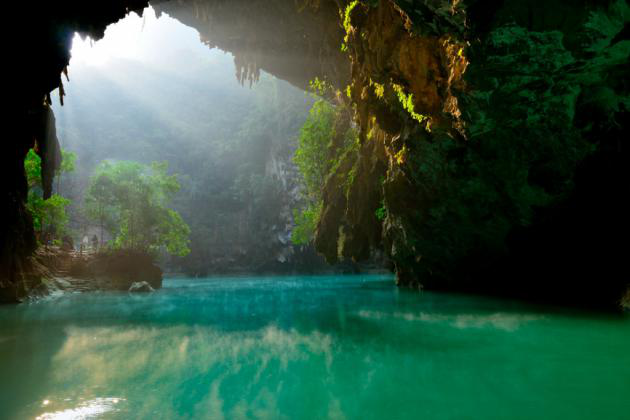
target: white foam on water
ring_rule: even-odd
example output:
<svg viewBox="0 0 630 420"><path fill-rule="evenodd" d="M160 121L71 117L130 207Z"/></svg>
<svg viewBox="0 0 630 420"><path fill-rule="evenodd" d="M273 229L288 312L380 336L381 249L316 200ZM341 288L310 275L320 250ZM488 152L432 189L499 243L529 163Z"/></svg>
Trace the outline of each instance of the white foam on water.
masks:
<svg viewBox="0 0 630 420"><path fill-rule="evenodd" d="M256 418L279 418L278 398L284 385L282 377L292 375L294 366L315 359L317 368L322 372L329 372L333 361L333 338L316 330L305 334L294 329L284 330L274 325L251 331L226 332L205 326L185 326L160 327L102 327L96 328L68 327L65 331L67 337L63 345L53 358L51 389L64 390L54 397L58 402L68 398L72 401L90 398L90 393L97 388L111 391L130 388L130 383L149 391L141 396L125 393L126 409L131 409L136 417L149 416L160 406L160 415L166 418L177 417L176 407L164 407L164 397L181 394L180 384L185 383L193 376L203 378L205 384L193 408L193 416L214 419L244 417L238 413L248 413ZM94 418L113 409L113 400L96 398L75 407L69 407L41 414L37 419ZM240 381L239 392L244 397L235 404L233 395L226 395L226 390L236 380ZM339 412L339 407L331 404L329 412ZM224 400L231 396L230 404Z"/></svg>

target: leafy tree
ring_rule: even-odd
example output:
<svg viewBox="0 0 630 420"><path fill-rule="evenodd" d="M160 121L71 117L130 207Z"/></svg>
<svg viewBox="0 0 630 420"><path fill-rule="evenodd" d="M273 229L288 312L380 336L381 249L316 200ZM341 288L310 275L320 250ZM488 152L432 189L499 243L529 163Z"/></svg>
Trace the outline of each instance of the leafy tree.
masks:
<svg viewBox="0 0 630 420"><path fill-rule="evenodd" d="M62 174L67 173L74 172L76 165L76 161L77 157L76 153L62 149L61 152L62 157L60 166L56 173L59 177Z"/></svg>
<svg viewBox="0 0 630 420"><path fill-rule="evenodd" d="M33 217L34 229L40 236L44 233L49 233L52 239L58 238L67 232L68 219L66 208L70 204L70 200L56 193L46 200L42 199L41 158L32 148L28 153L26 158L24 164L29 190L27 202L27 208ZM75 165L76 157L75 153L62 150L62 160L61 165L56 174L59 178L64 173L73 172Z"/></svg>
<svg viewBox="0 0 630 420"><path fill-rule="evenodd" d="M30 191L28 197L27 208L31 213L33 218L34 226L36 232L50 232L53 238L59 238L65 233L68 221L68 217L66 213L66 207L70 204L70 200L54 193L49 199L45 200L38 194L34 191Z"/></svg>
<svg viewBox="0 0 630 420"><path fill-rule="evenodd" d="M41 157L32 149L30 149L25 159L24 165L29 188L36 187L41 188L42 183L41 178ZM60 167L56 170L55 175L59 177L64 174L73 172L75 170L77 157L76 153L62 149L61 152L61 162Z"/></svg>
<svg viewBox="0 0 630 420"><path fill-rule="evenodd" d="M117 214L117 207L116 198L114 194L115 187L112 178L108 176L98 176L98 174L91 179L90 186L86 193L84 200L84 211L88 218L96 222L100 229L100 241L103 246L104 231L112 232L116 230Z"/></svg>
<svg viewBox="0 0 630 420"><path fill-rule="evenodd" d="M114 163L104 161L97 168L91 179L86 196L85 203L88 216L113 235L112 247L119 249L133 249L154 253L163 249L171 255L184 256L190 252L188 245L190 229L177 212L167 207L180 187L176 175L167 175L168 164L164 162L153 162L150 166L131 161L122 161Z"/></svg>

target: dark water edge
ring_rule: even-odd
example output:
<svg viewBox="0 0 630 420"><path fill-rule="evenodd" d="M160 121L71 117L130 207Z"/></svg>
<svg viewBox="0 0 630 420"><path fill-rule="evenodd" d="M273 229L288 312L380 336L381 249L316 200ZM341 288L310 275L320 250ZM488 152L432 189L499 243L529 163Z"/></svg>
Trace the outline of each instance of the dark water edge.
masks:
<svg viewBox="0 0 630 420"><path fill-rule="evenodd" d="M311 418L623 418L630 410L630 316L591 312L471 296L411 291L395 287L391 276L336 276L233 277L164 280L164 289L148 295L108 292L54 296L31 304L0 307L0 370L4 379L0 384L0 419L90 415L94 418Z"/></svg>

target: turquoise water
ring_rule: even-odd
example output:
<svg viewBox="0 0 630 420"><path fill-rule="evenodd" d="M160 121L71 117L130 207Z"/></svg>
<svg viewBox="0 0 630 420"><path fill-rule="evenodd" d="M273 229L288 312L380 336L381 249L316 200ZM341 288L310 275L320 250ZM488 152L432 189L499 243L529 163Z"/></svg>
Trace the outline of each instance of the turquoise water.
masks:
<svg viewBox="0 0 630 420"><path fill-rule="evenodd" d="M104 418L109 419L251 418L290 419L615 419L630 418L630 317L585 313L472 297L397 290L388 276L334 276L328 277L279 277L166 280L164 289L149 295L102 293L61 296L30 304L0 307L0 419Z"/></svg>

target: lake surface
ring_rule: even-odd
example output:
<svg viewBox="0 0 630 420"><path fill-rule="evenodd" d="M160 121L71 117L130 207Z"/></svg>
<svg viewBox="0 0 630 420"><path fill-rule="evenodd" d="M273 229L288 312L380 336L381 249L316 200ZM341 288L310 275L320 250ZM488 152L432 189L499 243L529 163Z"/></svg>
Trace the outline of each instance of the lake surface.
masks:
<svg viewBox="0 0 630 420"><path fill-rule="evenodd" d="M0 419L104 418L109 419L238 419L242 418L297 419L560 419L630 419L630 317L578 312L475 297L398 290L389 276L317 276L305 277L210 278L166 280L163 289L151 294L101 293L66 295L17 306L0 306Z"/></svg>

